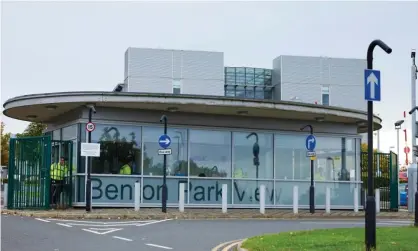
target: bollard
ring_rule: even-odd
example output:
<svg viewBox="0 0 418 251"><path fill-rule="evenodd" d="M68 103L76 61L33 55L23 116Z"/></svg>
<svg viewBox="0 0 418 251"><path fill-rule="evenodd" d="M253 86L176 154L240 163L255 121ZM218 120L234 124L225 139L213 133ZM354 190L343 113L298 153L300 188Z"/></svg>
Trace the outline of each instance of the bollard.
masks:
<svg viewBox="0 0 418 251"><path fill-rule="evenodd" d="M227 184L222 184L222 211L223 213L227 213Z"/></svg>
<svg viewBox="0 0 418 251"><path fill-rule="evenodd" d="M140 200L141 196L140 189L140 182L136 181L135 184L134 190L135 188L134 197L134 201L135 211L139 211L140 209Z"/></svg>
<svg viewBox="0 0 418 251"><path fill-rule="evenodd" d="M356 212L357 214L359 206L358 201L358 187L355 187L354 190L354 212Z"/></svg>
<svg viewBox="0 0 418 251"><path fill-rule="evenodd" d="M265 214L265 185L260 185L260 192L259 190L260 198L260 212L261 214Z"/></svg>
<svg viewBox="0 0 418 251"><path fill-rule="evenodd" d="M380 189L376 189L375 192L376 208L376 213L379 213L380 211Z"/></svg>
<svg viewBox="0 0 418 251"><path fill-rule="evenodd" d="M298 191L298 186L294 186L293 189L293 210L294 214L298 214L298 198L299 200Z"/></svg>
<svg viewBox="0 0 418 251"><path fill-rule="evenodd" d="M184 208L185 188L185 183L180 183L179 186L179 210L180 212L184 212Z"/></svg>
<svg viewBox="0 0 418 251"><path fill-rule="evenodd" d="M3 199L3 207L6 208L7 208L8 204L7 205L8 201L8 184L6 183L4 184Z"/></svg>
<svg viewBox="0 0 418 251"><path fill-rule="evenodd" d="M331 203L331 189L328 187L326 187L326 196L325 205L326 213L330 213L331 207L330 209Z"/></svg>

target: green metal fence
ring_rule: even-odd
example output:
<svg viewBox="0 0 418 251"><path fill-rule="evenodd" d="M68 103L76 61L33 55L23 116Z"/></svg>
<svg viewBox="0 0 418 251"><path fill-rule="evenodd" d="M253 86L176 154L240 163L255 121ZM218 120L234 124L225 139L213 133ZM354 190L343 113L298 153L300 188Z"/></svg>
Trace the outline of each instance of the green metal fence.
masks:
<svg viewBox="0 0 418 251"><path fill-rule="evenodd" d="M72 168L67 168L70 170L65 174L65 178L59 185L58 190L51 177L51 163L57 163L55 154L57 145L59 149L69 149L65 154L71 156L72 152L72 141L52 141L50 136L43 136L41 137L34 137L14 138L10 139L9 150L9 157L8 202L8 208L13 209L48 209L52 207L66 207L71 206L72 198ZM68 165L72 166L71 162L72 158L68 158ZM63 152L59 150L60 156Z"/></svg>
<svg viewBox="0 0 418 251"><path fill-rule="evenodd" d="M379 187L380 193L380 209L383 211L398 211L399 207L398 199L399 195L398 186L398 169L397 156L394 152L386 153L376 153L375 151L373 158L374 191ZM368 165L368 152L361 152L361 177L363 182L362 189L362 193L363 197L362 201L364 206L364 201L365 195L364 195L367 191Z"/></svg>

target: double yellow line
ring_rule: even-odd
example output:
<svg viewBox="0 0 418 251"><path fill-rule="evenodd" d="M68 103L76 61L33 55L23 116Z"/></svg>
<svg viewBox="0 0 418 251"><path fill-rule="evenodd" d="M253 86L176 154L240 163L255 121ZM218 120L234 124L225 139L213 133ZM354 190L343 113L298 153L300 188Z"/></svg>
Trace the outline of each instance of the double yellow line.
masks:
<svg viewBox="0 0 418 251"><path fill-rule="evenodd" d="M223 243L220 244L213 248L211 251L228 251L235 246L239 244L242 240L242 239L238 240L235 240Z"/></svg>

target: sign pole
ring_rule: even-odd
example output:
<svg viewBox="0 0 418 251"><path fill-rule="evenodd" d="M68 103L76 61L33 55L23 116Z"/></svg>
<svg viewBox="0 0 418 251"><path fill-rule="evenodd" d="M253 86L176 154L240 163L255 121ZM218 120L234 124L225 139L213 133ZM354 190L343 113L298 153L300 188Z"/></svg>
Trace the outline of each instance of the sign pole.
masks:
<svg viewBox="0 0 418 251"><path fill-rule="evenodd" d="M92 208L92 195L91 172L92 158L88 156L87 157L87 164L88 162L87 171L86 190L86 212L91 212ZM94 124L92 122L92 114L96 112L94 106L90 105L92 106L89 106L89 121L87 125L86 124L86 129L88 132L88 143L91 143L91 133L95 128Z"/></svg>
<svg viewBox="0 0 418 251"><path fill-rule="evenodd" d="M306 149L308 150L307 155L307 157L310 157L310 174L311 172L310 180L309 199L309 203L310 213L313 214L315 213L315 196L314 175L314 160L316 156L315 150L316 144L316 139L313 134L313 129L312 125L307 125L299 130L303 131L307 126L310 130L310 134L306 139Z"/></svg>
<svg viewBox="0 0 418 251"><path fill-rule="evenodd" d="M393 50L380 40L375 40L370 43L367 52L367 68L365 71L365 100L367 100L368 136L368 176L367 189L366 212L365 216L366 250L369 251L376 248L376 200L373 193L374 191L373 166L373 101L380 101L381 92L380 73L379 71L373 71L373 52L375 47L378 46L383 49L386 53L390 54Z"/></svg>
<svg viewBox="0 0 418 251"><path fill-rule="evenodd" d="M164 153L163 156L163 176L162 197L162 212L165 213L167 212L167 191L166 179L167 167L167 154L169 153ZM165 149L170 145L171 141L171 140L167 135L167 119L166 115L162 115L161 119L160 120L161 123L164 123L164 134L160 137L159 142L160 146L164 148ZM171 150L170 153L171 155Z"/></svg>
<svg viewBox="0 0 418 251"><path fill-rule="evenodd" d="M416 107L416 83L418 70L415 62L415 58L416 54L415 50L412 50L411 55L412 60L411 73L411 96L412 108ZM416 182L417 188L415 194L415 207L414 214L415 212L414 226L418 228L418 171L417 160L415 155L413 155L412 158L412 164L416 166L415 167L417 171L417 184ZM417 123L416 120L416 112L412 113L412 147L416 146Z"/></svg>

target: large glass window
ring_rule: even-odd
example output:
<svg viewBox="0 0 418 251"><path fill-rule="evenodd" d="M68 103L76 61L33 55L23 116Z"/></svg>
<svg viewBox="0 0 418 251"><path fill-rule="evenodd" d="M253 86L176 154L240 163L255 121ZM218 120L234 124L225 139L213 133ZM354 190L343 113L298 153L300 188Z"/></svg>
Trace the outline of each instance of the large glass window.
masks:
<svg viewBox="0 0 418 251"><path fill-rule="evenodd" d="M167 175L172 176L187 176L188 165L187 162L187 130L183 129L169 128L167 134L171 139L171 144L169 148L172 149L172 154L167 156ZM153 176L158 175L163 175L163 155L158 155L158 150L161 149L158 142L159 137L163 134L163 127L143 127L144 155L143 169L144 175L149 175Z"/></svg>
<svg viewBox="0 0 418 251"><path fill-rule="evenodd" d="M233 172L235 178L250 178L273 179L273 135L269 134L246 132L233 132L234 151ZM258 149L258 157L254 156L254 151Z"/></svg>
<svg viewBox="0 0 418 251"><path fill-rule="evenodd" d="M298 179L305 180L310 178L310 159L306 155L305 140L307 135L303 135L301 134L297 135L275 134L275 175L276 179Z"/></svg>
<svg viewBox="0 0 418 251"><path fill-rule="evenodd" d="M52 139L55 140L61 140L61 129L58 129L52 132Z"/></svg>
<svg viewBox="0 0 418 251"><path fill-rule="evenodd" d="M101 147L101 153L100 157L92 158L92 173L123 174L127 175L132 174L140 174L141 168L140 169L141 157L141 128L136 126L108 125L101 125L100 123L92 133L92 143L100 143ZM85 163L84 157L82 157L80 165Z"/></svg>
<svg viewBox="0 0 418 251"><path fill-rule="evenodd" d="M190 176L211 177L231 177L231 133L224 131L194 130L189 130L190 144Z"/></svg>
<svg viewBox="0 0 418 251"><path fill-rule="evenodd" d="M71 140L76 138L77 136L77 130L78 124L76 124L63 128L62 129L62 140Z"/></svg>
<svg viewBox="0 0 418 251"><path fill-rule="evenodd" d="M315 179L330 180L336 181L341 180L350 180L350 171L347 167L347 138L329 137L316 137L317 139L316 149L317 159L316 161L317 163L315 170ZM354 151L353 144L350 149L352 151ZM350 140L352 145L354 141Z"/></svg>

